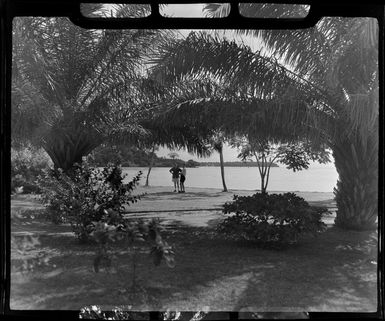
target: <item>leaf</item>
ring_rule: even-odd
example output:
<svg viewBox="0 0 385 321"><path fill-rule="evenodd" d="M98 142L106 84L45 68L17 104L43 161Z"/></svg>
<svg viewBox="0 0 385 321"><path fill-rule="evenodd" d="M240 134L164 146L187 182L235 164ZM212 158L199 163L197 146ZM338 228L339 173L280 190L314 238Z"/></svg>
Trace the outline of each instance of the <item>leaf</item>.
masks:
<svg viewBox="0 0 385 321"><path fill-rule="evenodd" d="M174 257L170 256L166 255L168 256L165 256L165 260L168 267L173 268L175 267L175 262Z"/></svg>

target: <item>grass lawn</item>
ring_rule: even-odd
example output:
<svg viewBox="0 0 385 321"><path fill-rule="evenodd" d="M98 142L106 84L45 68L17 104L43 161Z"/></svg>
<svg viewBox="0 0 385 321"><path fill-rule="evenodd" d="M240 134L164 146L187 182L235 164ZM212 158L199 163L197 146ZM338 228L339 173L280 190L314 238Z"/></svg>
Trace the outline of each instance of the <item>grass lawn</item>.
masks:
<svg viewBox="0 0 385 321"><path fill-rule="evenodd" d="M251 246L221 239L215 235L212 225L208 227L199 227L176 225L166 229L162 234L166 241L173 246L176 254L176 267L170 268L163 263L157 267L153 266L148 254L143 251L137 255L137 283L140 287L134 295L131 290L132 272L132 256L128 249L116 247L119 252L110 270L103 269L97 274L93 270L94 245L80 245L70 232L70 227L53 225L40 219L18 217L24 208L18 207L21 203L13 207L12 232L15 238L12 246L11 309L69 309L78 310L84 306L99 305L106 309L117 306L131 306L132 310L173 310L196 311L209 307L210 311L325 311L374 312L377 307L377 265L370 263L370 257L363 247L369 236L367 232L346 232L333 227L315 239L306 239L297 247L279 251L259 249ZM26 258L40 256L46 259L46 265L37 266L30 272L21 272L21 267ZM27 202L26 208L37 207L36 203ZM24 243L24 249L16 245ZM34 235L33 240L25 235Z"/></svg>

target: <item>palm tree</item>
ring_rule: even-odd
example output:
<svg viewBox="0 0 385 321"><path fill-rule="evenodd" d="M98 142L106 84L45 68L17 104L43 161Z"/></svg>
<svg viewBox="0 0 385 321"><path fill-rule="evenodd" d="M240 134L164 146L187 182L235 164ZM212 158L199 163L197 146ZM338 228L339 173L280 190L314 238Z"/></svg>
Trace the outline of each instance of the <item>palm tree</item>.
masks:
<svg viewBox="0 0 385 321"><path fill-rule="evenodd" d="M225 180L224 166L223 147L224 142L224 138L219 131L214 134L214 136L209 139L209 141L212 147L215 151L219 153L220 163L221 176L223 188L222 192L226 192L228 191Z"/></svg>
<svg viewBox="0 0 385 321"><path fill-rule="evenodd" d="M150 30L91 30L78 28L65 18L22 17L14 20L13 53L12 121L13 139L32 141L45 149L52 159L55 166L66 170L100 144L109 140L122 139L135 142L146 132L137 122L148 105L148 99L143 92L144 65L152 49L167 32ZM92 13L104 10L101 4L89 4L85 9ZM119 10L124 14L131 6L120 5L115 8L119 14Z"/></svg>
<svg viewBox="0 0 385 321"><path fill-rule="evenodd" d="M147 172L145 185L146 187L149 186L149 178L152 168L154 164L155 152L158 148L154 142L153 144L150 153L150 160L148 170Z"/></svg>
<svg viewBox="0 0 385 321"><path fill-rule="evenodd" d="M174 40L162 48L162 56L154 70L161 78L180 80L189 75L193 75L197 78L212 77L239 91L232 98L207 96L176 104L171 112L174 116L178 112L193 123L198 120L194 112L199 114L199 118L210 118L213 126L226 129L227 134L241 132L258 137L286 140L306 139L327 144L332 149L339 180L334 191L338 208L336 225L344 228L361 230L376 228L378 193L377 189L378 175L378 117L377 26L373 20L364 18L347 19L341 18L324 18L313 29L305 30L244 31L261 39L273 55L268 56L232 42L201 34L190 34L185 40ZM211 13L224 12L220 3ZM270 10L267 5L263 10Z"/></svg>

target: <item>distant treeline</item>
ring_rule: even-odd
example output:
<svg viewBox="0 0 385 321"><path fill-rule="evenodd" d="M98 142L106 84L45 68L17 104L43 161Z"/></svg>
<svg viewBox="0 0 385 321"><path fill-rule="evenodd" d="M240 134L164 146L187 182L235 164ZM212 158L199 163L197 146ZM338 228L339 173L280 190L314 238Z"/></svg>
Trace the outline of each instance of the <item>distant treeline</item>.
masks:
<svg viewBox="0 0 385 321"><path fill-rule="evenodd" d="M192 160L184 161L180 159L176 159L160 157L150 151L145 150L133 147L105 145L97 148L89 155L88 159L90 163L96 166L104 166L110 163L114 163L119 164L124 167L146 167L150 165L152 158L154 167L172 167L175 162L181 167L183 163L188 167L194 167L199 166L199 163Z"/></svg>
<svg viewBox="0 0 385 321"><path fill-rule="evenodd" d="M256 167L258 166L257 162L248 162L237 161L233 162L224 162L224 166L229 167ZM220 166L220 163L218 162L200 162L199 161L198 166ZM277 164L273 163L271 167L279 167Z"/></svg>
<svg viewBox="0 0 385 321"><path fill-rule="evenodd" d="M180 159L175 159L162 157L158 157L155 153L133 147L105 145L97 148L89 155L88 159L90 163L96 166L104 166L110 163L114 163L119 164L124 167L145 167L149 166L152 158L153 158L153 167L172 167L176 161L179 167L184 164L188 167L219 166L220 166L220 162L199 162L192 160L185 161ZM249 162L235 161L233 162L225 162L223 166L230 167L257 167L257 162ZM273 164L272 167L278 167L278 164Z"/></svg>

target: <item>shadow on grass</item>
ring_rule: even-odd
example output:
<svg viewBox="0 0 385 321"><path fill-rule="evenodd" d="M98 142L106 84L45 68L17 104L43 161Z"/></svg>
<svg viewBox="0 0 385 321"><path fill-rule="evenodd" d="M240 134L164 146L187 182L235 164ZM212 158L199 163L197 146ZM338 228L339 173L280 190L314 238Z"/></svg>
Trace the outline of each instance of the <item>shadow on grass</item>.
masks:
<svg viewBox="0 0 385 321"><path fill-rule="evenodd" d="M40 235L37 250L48 253L50 264L26 273L13 272L11 280L11 308L38 309L77 309L94 304L112 307L118 305L131 305L134 310L181 310L196 311L206 307L213 311L275 311L296 309L302 311L354 311L373 310L376 306L376 266L365 262L367 255L354 247L367 239L368 233L348 232L332 228L317 238L304 240L301 245L282 251L258 249L253 246L225 240L216 236L213 229L176 226L163 232L166 241L173 246L176 254L176 266L172 269L163 264L155 268L146 253L142 252L137 255L137 283L142 290L134 294L131 290L132 278L132 257L129 249L121 247L115 248L120 251L110 271L103 270L99 273L94 273L92 267L95 248L93 245L80 245L75 238L66 235ZM16 266L17 261L24 259L13 252L12 263Z"/></svg>
<svg viewBox="0 0 385 321"><path fill-rule="evenodd" d="M153 192L145 194L142 198L144 200L158 201L162 201L166 200L168 202L172 200L185 200L186 198L189 200L199 199L204 198L204 199L211 198L215 198L223 196L223 192L213 192L211 191L207 192L195 191L191 192L187 191L183 194L175 192L172 191L172 188L170 188L170 192Z"/></svg>

